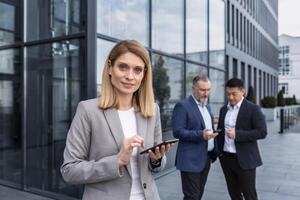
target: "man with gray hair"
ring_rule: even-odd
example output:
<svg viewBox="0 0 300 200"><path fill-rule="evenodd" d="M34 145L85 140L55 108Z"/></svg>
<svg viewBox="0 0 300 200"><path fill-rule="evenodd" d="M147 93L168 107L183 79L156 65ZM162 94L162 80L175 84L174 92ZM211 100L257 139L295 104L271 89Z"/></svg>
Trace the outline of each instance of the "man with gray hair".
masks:
<svg viewBox="0 0 300 200"><path fill-rule="evenodd" d="M184 200L198 200L202 198L204 189L211 163L217 159L217 146L215 138L217 134L214 132L213 123L213 119L210 108L207 102L211 89L211 83L207 76L203 75L199 75L193 78L192 94L188 97L175 105L172 117L172 125L174 137L179 139L179 143L178 145L175 164L177 169L181 171L182 188L184 196Z"/></svg>

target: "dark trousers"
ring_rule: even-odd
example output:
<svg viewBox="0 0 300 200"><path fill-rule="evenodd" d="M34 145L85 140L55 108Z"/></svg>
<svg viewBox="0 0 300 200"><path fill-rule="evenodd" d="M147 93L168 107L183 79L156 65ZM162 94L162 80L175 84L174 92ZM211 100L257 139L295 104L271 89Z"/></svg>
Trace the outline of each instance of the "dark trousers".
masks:
<svg viewBox="0 0 300 200"><path fill-rule="evenodd" d="M241 168L239 164L237 159L236 154L228 153L224 152L222 156L220 157L220 161L226 181L229 194L232 200L257 200L256 185L255 187L256 177L256 169L245 170Z"/></svg>
<svg viewBox="0 0 300 200"><path fill-rule="evenodd" d="M202 171L198 173L199 172L187 172L181 171L182 191L183 189L184 198L182 199L187 200L201 200L204 190L211 163L211 160L208 155L208 157L206 165Z"/></svg>

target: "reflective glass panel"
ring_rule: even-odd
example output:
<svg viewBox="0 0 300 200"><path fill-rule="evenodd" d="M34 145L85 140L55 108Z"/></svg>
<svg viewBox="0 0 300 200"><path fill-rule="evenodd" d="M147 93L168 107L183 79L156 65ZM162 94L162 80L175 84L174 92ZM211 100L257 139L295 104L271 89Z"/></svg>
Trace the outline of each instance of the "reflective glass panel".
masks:
<svg viewBox="0 0 300 200"><path fill-rule="evenodd" d="M184 94L184 66L182 61L178 60L168 57L156 54L152 54L153 78L153 84L155 99L158 104L160 108L160 112L163 134L163 140L173 138L172 132L171 121L172 114L175 104L183 98ZM167 155L167 162L166 169L173 168L174 166L176 151L176 145Z"/></svg>
<svg viewBox="0 0 300 200"><path fill-rule="evenodd" d="M211 93L209 99L210 104L212 109L212 112L214 116L218 116L219 112L219 110L224 103L225 93L225 73L222 71L211 69L210 70L209 77L211 81L212 87Z"/></svg>
<svg viewBox="0 0 300 200"><path fill-rule="evenodd" d="M1 1L0 4L0 46L5 45L11 44L17 41L21 41L20 34L21 27L20 22L20 8L19 1Z"/></svg>
<svg viewBox="0 0 300 200"><path fill-rule="evenodd" d="M22 95L21 75L20 73L21 69L20 56L19 50L15 49L11 49L9 50L4 50L0 51L0 181L4 183L12 183L16 185L20 186L22 177L22 153L21 149L22 139L22 126L21 117Z"/></svg>
<svg viewBox="0 0 300 200"><path fill-rule="evenodd" d="M68 35L81 32L84 28L84 23L85 25L83 14L84 7L83 6L84 1L78 0L46 0L42 1L38 0L28 0L26 8L27 8L26 13L27 24L26 31L27 29L27 34L26 40L28 41L54 37Z"/></svg>
<svg viewBox="0 0 300 200"><path fill-rule="evenodd" d="M81 67L83 66L84 60L82 49L79 40L71 40L28 47L27 52L27 67L28 69L26 106L28 111L26 117L26 147L27 151L26 162L26 187L66 194L70 196L79 198L81 194L81 187L67 185L62 179L60 171L60 167L63 161L63 154L67 133L72 119L75 113L77 105L83 95L81 74L84 74Z"/></svg>
<svg viewBox="0 0 300 200"><path fill-rule="evenodd" d="M207 52L208 48L207 44L208 34L208 28L207 20L208 16L207 9L207 1L205 0L187 0L186 3L187 10L186 15L187 15L186 24L186 55L187 59L193 60L204 64L207 64Z"/></svg>
<svg viewBox="0 0 300 200"><path fill-rule="evenodd" d="M207 68L202 66L190 63L187 63L186 68L186 96L188 96L192 94L192 86L193 78L198 75L204 74L207 75Z"/></svg>
<svg viewBox="0 0 300 200"><path fill-rule="evenodd" d="M184 8L183 0L153 0L152 3L152 44L152 48L172 54L183 57L184 47L184 18L183 14Z"/></svg>
<svg viewBox="0 0 300 200"><path fill-rule="evenodd" d="M150 45L149 44L149 5L148 0L97 0L97 32L106 35L120 39L133 39L137 40L146 46Z"/></svg>
<svg viewBox="0 0 300 200"><path fill-rule="evenodd" d="M222 0L210 0L209 3L210 22L209 27L210 25L209 48L210 57L209 61L209 65L212 66L216 67L220 69L224 69L225 45L225 27L224 23L225 23L224 5L224 1Z"/></svg>
<svg viewBox="0 0 300 200"><path fill-rule="evenodd" d="M102 76L103 71L105 62L107 58L109 53L115 44L115 43L109 41L101 40L103 39L98 39L97 42L97 96L100 96L101 92Z"/></svg>
<svg viewBox="0 0 300 200"><path fill-rule="evenodd" d="M153 82L154 92L156 100L160 107L162 126L163 131L171 130L171 117L172 111L176 103L183 98L184 94L184 88L183 81L184 71L183 62L178 60L157 54L153 54L152 58L153 72Z"/></svg>

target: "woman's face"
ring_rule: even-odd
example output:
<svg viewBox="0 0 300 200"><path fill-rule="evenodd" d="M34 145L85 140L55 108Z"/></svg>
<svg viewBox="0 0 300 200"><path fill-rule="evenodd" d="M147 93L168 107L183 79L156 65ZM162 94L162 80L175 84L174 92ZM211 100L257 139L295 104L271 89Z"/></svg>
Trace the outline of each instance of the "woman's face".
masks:
<svg viewBox="0 0 300 200"><path fill-rule="evenodd" d="M111 80L112 84L115 88L118 96L119 95L124 96L131 95L136 91L138 90L143 79L145 72L145 64L141 58L130 52L126 52L128 53L123 54L116 59L113 66L109 68L109 73L111 76Z"/></svg>

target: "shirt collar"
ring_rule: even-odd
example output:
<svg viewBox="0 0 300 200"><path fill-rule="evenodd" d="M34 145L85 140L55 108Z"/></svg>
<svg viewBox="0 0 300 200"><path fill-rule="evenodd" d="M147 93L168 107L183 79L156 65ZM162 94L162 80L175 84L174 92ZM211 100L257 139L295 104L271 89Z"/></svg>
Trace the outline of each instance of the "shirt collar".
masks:
<svg viewBox="0 0 300 200"><path fill-rule="evenodd" d="M207 105L207 101L203 102L201 102L198 100L196 98L193 94L192 96L197 105L200 105L202 107L206 107Z"/></svg>
<svg viewBox="0 0 300 200"><path fill-rule="evenodd" d="M232 107L228 102L227 107L229 109L241 108L240 107L244 99L244 97L242 97L240 101L235 105Z"/></svg>

